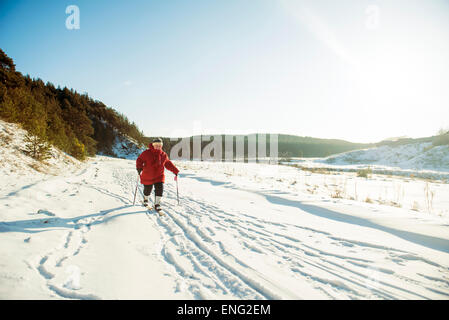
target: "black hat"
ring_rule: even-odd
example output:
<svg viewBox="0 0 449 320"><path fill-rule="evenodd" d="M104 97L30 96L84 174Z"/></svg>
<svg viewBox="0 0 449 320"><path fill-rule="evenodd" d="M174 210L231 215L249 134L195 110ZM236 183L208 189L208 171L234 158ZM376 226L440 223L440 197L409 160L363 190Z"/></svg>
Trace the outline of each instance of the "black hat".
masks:
<svg viewBox="0 0 449 320"><path fill-rule="evenodd" d="M153 143L162 143L163 142L161 138L154 138L152 142Z"/></svg>

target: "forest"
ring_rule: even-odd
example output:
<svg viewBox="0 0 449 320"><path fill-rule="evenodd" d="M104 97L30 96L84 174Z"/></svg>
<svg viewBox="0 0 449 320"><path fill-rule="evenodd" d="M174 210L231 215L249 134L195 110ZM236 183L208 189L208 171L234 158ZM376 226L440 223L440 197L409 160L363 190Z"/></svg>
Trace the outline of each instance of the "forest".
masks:
<svg viewBox="0 0 449 320"><path fill-rule="evenodd" d="M281 134L277 134L277 153L279 158L304 157L325 157L334 154L364 148L372 147L374 144L353 143L344 140L332 139L323 139ZM225 160L225 150L229 150L233 155L233 159L236 159L239 154L237 145L241 142L242 146L244 159L247 160L248 156L249 145L253 143L254 152L258 152L259 139L263 139L265 147L262 157L270 157L270 148L271 134L265 134L235 135L222 135L220 134L208 136L194 136L185 138L188 142L190 150L190 159L194 159L194 141L201 141L201 149L203 154L207 145L214 142L214 138L221 139L222 160ZM162 137L164 144L164 150L171 155L171 148L181 141L181 138L175 138ZM211 153L203 156L216 158L213 149ZM226 141L232 141L232 149L226 145ZM183 158L186 156L179 153L178 156Z"/></svg>
<svg viewBox="0 0 449 320"><path fill-rule="evenodd" d="M130 122L127 117L101 102L93 99L86 94L80 94L72 89L56 87L50 82L45 83L40 79L33 79L28 75L24 75L16 70L13 59L7 56L4 51L0 48L0 118L8 122L18 123L29 132L28 140L35 141L34 148L38 142L42 146L44 151L51 144L80 160L98 153L112 155L112 147L118 135L127 136L135 140L138 144L143 145L146 141L145 137L135 124Z"/></svg>

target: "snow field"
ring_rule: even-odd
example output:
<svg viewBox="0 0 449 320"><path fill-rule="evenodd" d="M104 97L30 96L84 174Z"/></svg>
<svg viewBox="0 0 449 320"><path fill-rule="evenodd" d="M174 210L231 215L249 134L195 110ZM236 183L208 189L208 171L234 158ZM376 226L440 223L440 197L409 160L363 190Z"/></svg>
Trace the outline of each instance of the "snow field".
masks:
<svg viewBox="0 0 449 320"><path fill-rule="evenodd" d="M448 225L445 215L432 214L373 202L332 197L332 188L324 187L323 178L330 185L330 176L300 171L292 167L255 164L174 161L182 173L179 180L180 206L176 200L176 186L171 173L167 172L163 205L167 216L162 218L140 206L131 206L137 178L134 161L99 156L61 176L27 176L26 183L20 178L3 185L0 196L0 255L5 258L0 261L0 298L41 299L447 299L449 295L449 248ZM361 183L361 178L355 178L360 194L385 182L380 179ZM434 197L434 208L447 208L443 197ZM402 184L402 179L391 178L391 183ZM319 191L312 193L306 190L315 185ZM447 190L443 183L440 190ZM411 180L410 185L419 183Z"/></svg>
<svg viewBox="0 0 449 320"><path fill-rule="evenodd" d="M331 233L321 230L323 221L319 221L316 229L310 228L314 223L310 221L305 222L303 217L299 218L296 211L293 215L283 216L288 210L277 208L269 210L264 206L263 199L246 199L240 203L243 212L232 214L221 202L217 214L211 215L211 206L204 211L209 213L201 216L212 220L202 222L201 225L207 225L208 235L203 239L214 238L206 243L215 243L215 252L231 256L235 266L244 265L247 270L257 269L253 276L257 280L257 274L264 274L264 281L279 285L286 290L290 284L293 289L287 291L271 289L284 298L388 298L409 297L414 294L414 290L404 290L391 279L384 282L383 278L397 278L409 280L407 276L394 271L398 264L408 264L407 260L424 262L423 267L429 261L405 254L403 250L396 250L389 245L378 245L373 235L373 243L353 240L355 230L348 230L349 239L335 236L337 229ZM230 182L222 185L220 181L210 180L212 184L226 186L230 189L237 189L239 184ZM256 287L267 296L271 296L267 286L260 284ZM308 291L304 283L304 278L308 279L315 290ZM369 229L359 233L360 238L366 239ZM226 195L226 199L232 199L234 205L238 197L237 193L234 197ZM375 255L370 259L360 259L368 253ZM190 218L201 210L195 209L189 214ZM197 180L203 183L208 179L199 176ZM226 240L218 240L221 230ZM275 265L271 272L266 270L270 264ZM436 266L430 263L430 272L440 272L431 268ZM247 204L253 202L254 210L249 209ZM189 217L185 225L194 225ZM211 201L211 191L205 196ZM400 271L407 274L407 267ZM223 189L217 196L223 197ZM234 242L229 241L231 232ZM216 175L207 170L203 170L211 175ZM416 298L424 298L418 294L415 294ZM287 223L286 220L293 219L292 223ZM190 181L189 188L195 186ZM387 268L392 261L392 269ZM446 268L439 265L442 271ZM297 278L299 283L292 282ZM374 286L379 286L384 289L378 289ZM201 236L201 231L195 233ZM346 273L351 276L341 276ZM219 225L211 227L214 223ZM302 222L298 227L298 221Z"/></svg>

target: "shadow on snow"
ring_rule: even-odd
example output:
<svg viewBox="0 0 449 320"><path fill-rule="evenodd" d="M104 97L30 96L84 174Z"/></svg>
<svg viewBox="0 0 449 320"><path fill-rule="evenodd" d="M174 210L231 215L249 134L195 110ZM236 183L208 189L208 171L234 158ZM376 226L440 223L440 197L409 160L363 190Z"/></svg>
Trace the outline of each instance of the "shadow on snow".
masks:
<svg viewBox="0 0 449 320"><path fill-rule="evenodd" d="M449 240L397 229L389 227L361 218L335 211L315 205L305 204L302 201L286 199L281 197L268 194L264 192L238 188L239 186L231 185L227 182L220 182L205 178L198 177L193 174L187 174L184 176L203 182L210 183L215 186L221 186L232 189L237 189L257 194L266 198L266 200L276 205L295 207L307 213L324 218L336 221L375 229L386 232L403 239L429 248L444 252L449 253Z"/></svg>
<svg viewBox="0 0 449 320"><path fill-rule="evenodd" d="M0 222L0 233L5 232L12 232L35 233L60 229L61 228L74 229L78 229L84 225L88 227L99 224L106 223L117 217L134 214L145 214L146 210L120 213L112 216L105 217L104 219L85 222L81 221L90 218L103 217L111 213L132 207L134 205L126 205L106 210L102 210L96 213L70 218L62 218L56 217L35 219L6 222Z"/></svg>

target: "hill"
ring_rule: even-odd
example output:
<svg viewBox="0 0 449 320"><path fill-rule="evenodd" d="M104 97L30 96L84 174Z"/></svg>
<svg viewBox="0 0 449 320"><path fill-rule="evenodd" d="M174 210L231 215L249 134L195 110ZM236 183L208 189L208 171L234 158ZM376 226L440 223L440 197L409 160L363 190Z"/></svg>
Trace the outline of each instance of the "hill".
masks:
<svg viewBox="0 0 449 320"><path fill-rule="evenodd" d="M338 171L359 172L362 170L373 173L430 179L449 181L449 145L438 145L442 137L438 136L431 139L424 138L422 139L415 139L411 143L389 144L383 144L370 148L350 151L323 158L303 159L291 159L282 163L312 170L325 169L332 171Z"/></svg>
<svg viewBox="0 0 449 320"><path fill-rule="evenodd" d="M279 134L278 137L278 154L280 158L295 157L323 157L348 151L375 146L375 144L354 143L342 140L334 139L322 139L318 138ZM248 156L248 137L252 136L265 137L266 141L266 153L269 157L270 143L270 134L235 135L227 135L219 134L214 136L221 137L222 143L222 150L225 150L225 141L232 138L233 144L233 148L234 156L236 153L236 145L238 140L243 141L244 149L244 154L245 160ZM171 148L183 138L171 138L163 137L165 151L170 154ZM190 149L193 150L193 144L194 138L203 138L199 136L192 136L183 139L189 139L190 143ZM201 150L211 142L202 140L201 146ZM147 142L151 141L154 137L146 137ZM193 159L192 152L189 158ZM224 160L224 151L223 158Z"/></svg>
<svg viewBox="0 0 449 320"><path fill-rule="evenodd" d="M17 124L10 123L0 120L0 151L1 155L0 166L0 173L4 186L10 183L17 183L17 177L42 174L58 175L74 168L80 168L81 162L67 154L54 147L50 147L48 151L48 158L42 161L35 159L27 154L27 143L26 138L29 133Z"/></svg>
<svg viewBox="0 0 449 320"><path fill-rule="evenodd" d="M402 138L385 140L375 143L355 143L339 139L325 139L319 138L280 134L278 136L278 155L281 160L292 158L321 158L330 157L328 161L333 161L331 156L335 156L343 153L351 155L351 151L382 148L381 150L387 150L397 148L401 146L420 145L426 146L429 149L434 146L449 145L449 133L443 133L436 136L417 138ZM222 150L226 150L224 142L228 139L232 139L234 156L236 153L236 145L238 140L243 141L245 160L248 156L248 137L252 136L265 137L266 143L266 155L269 156L270 144L270 134L234 135L228 135L218 134L213 137L221 137L222 145ZM195 138L203 139L203 136L192 136L183 138L174 138L162 137L164 144L164 149L169 155L172 147L178 143L183 139L190 141L190 150L193 150L193 142ZM202 139L201 150L213 140ZM146 145L155 137L145 137ZM189 159L193 159L192 151ZM386 155L385 156L392 157L392 155ZM225 158L223 153L223 159Z"/></svg>
<svg viewBox="0 0 449 320"><path fill-rule="evenodd" d="M424 169L449 171L449 146L434 146L428 142L426 143L414 143L395 146L382 146L370 149L353 151L326 158L325 163L344 164L357 164L361 163L368 164L384 165L421 170Z"/></svg>
<svg viewBox="0 0 449 320"><path fill-rule="evenodd" d="M87 156L92 156L98 153L100 154L116 156L114 149L119 140L131 140L140 147L144 142L144 135L135 124L130 122L126 116L107 106L100 101L92 99L86 94L80 94L72 89L56 87L50 82L45 83L40 79L33 79L28 75L24 76L20 72L16 71L14 61L0 48L0 118L8 122L20 124L35 139L56 147L81 161Z"/></svg>

